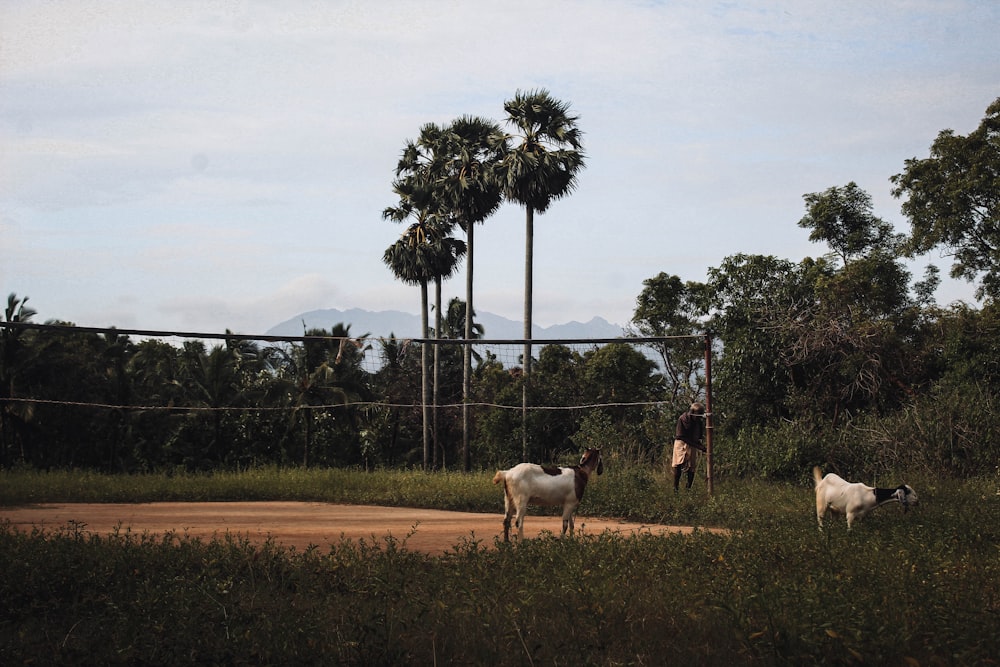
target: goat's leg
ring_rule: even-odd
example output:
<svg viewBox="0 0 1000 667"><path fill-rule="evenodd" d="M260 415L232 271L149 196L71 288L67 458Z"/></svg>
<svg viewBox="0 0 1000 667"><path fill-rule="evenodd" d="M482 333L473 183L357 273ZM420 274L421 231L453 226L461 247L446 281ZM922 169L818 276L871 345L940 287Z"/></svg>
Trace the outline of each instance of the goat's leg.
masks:
<svg viewBox="0 0 1000 667"><path fill-rule="evenodd" d="M509 495L507 494L505 488L505 514L503 523L504 533L504 542L510 542L510 534L511 520L514 514L514 505Z"/></svg>
<svg viewBox="0 0 1000 667"><path fill-rule="evenodd" d="M827 511L827 505L824 498L817 494L816 501L816 513L819 530L823 530L823 520Z"/></svg>
<svg viewBox="0 0 1000 667"><path fill-rule="evenodd" d="M520 542L524 537L524 530L523 526L528 504L528 500L526 497L522 503L517 503L516 525L518 529L518 538Z"/></svg>
<svg viewBox="0 0 1000 667"><path fill-rule="evenodd" d="M562 521L562 535L565 536L568 528L570 536L574 535L575 524L574 517L576 506L564 505Z"/></svg>

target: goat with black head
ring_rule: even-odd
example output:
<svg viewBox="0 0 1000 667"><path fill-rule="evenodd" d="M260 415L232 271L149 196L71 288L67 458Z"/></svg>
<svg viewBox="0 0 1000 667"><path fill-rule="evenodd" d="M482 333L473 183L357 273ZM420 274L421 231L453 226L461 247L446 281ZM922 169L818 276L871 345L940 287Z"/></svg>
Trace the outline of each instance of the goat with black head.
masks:
<svg viewBox="0 0 1000 667"><path fill-rule="evenodd" d="M905 512L919 503L916 492L906 484L893 488L877 488L858 483L850 483L832 472L824 476L819 467L814 467L813 472L815 484L816 510L819 529L823 529L823 520L828 510L838 514L846 514L848 529L852 527L854 521L861 518L876 507L892 502L899 502Z"/></svg>

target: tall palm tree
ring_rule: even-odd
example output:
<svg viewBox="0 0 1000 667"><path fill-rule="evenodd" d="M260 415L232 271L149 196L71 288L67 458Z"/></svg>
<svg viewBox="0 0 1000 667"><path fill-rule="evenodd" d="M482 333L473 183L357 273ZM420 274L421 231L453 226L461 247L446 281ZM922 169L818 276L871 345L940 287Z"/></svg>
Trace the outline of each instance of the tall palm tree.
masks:
<svg viewBox="0 0 1000 667"><path fill-rule="evenodd" d="M501 182L496 176L497 167L507 153L507 140L499 125L493 121L474 116L462 116L452 122L445 137L446 144L443 148L444 175L438 181L448 212L466 234L467 251L466 268L466 304L469 312L473 312L474 238L475 224L483 222L499 208L503 195ZM469 440L471 417L468 404L471 391L471 374L472 346L466 343L463 347L463 437L462 449L463 469L467 471L471 468ZM473 322L470 316L465 322L464 339L468 341L474 338Z"/></svg>
<svg viewBox="0 0 1000 667"><path fill-rule="evenodd" d="M506 122L515 129L514 142L501 164L504 192L508 199L524 206L526 211L525 289L524 304L524 379L522 420L523 432L522 436L523 456L527 457L526 412L530 382L533 272L533 225L535 212L545 213L552 201L570 193L576 186L578 172L584 167L585 161L582 145L582 134L576 124L578 117L569 114L569 105L553 98L545 89L525 92L517 91L514 98L505 102Z"/></svg>
<svg viewBox="0 0 1000 667"><path fill-rule="evenodd" d="M471 245L462 244L459 248L448 234L456 223L465 227L496 210L501 198L499 188L493 186L493 204L486 204L481 194L486 172L479 163L482 150L476 140L485 145L488 137L503 143L498 127L480 119L463 118L446 128L430 122L422 126L417 141L408 141L397 165L394 192L400 196L400 206L386 210L382 216L400 222L412 216L418 218L413 237L417 244L430 244L424 249L436 286L436 314L435 338L441 334L441 280L453 274L459 259ZM434 405L437 403L439 367L439 345L434 345ZM428 327L424 321L424 336L428 336ZM435 438L437 433L435 408Z"/></svg>
<svg viewBox="0 0 1000 667"><path fill-rule="evenodd" d="M435 336L439 335L441 311L441 281L453 273L461 256L465 253L465 245L462 241L447 236L432 225L422 226L419 221L410 225L404 234L385 251L382 259L398 279L408 284L419 285L421 289L421 323L422 333L425 338L430 338L428 295L428 285L431 280L436 281L437 325L435 329ZM427 352L428 345L421 345L424 467L428 467L430 455L430 393Z"/></svg>
<svg viewBox="0 0 1000 667"><path fill-rule="evenodd" d="M424 338L428 336L428 298L427 275L421 266L421 255L418 251L420 226L416 223L409 227L405 233L384 252L383 261L392 271L395 277L406 284L419 285L421 292L421 333ZM421 345L421 383L423 462L424 468L427 468L430 446L429 392L427 366L427 345Z"/></svg>
<svg viewBox="0 0 1000 667"><path fill-rule="evenodd" d="M442 285L443 279L452 276L457 270L460 259L466 252L466 245L460 240L445 236L438 238L428 245L429 260L435 283L435 316L434 339L441 339L443 316L442 307ZM433 421L434 458L436 463L436 454L440 447L438 440L439 429L438 424L438 404L440 381L440 344L435 344L433 348L433 376L432 385Z"/></svg>

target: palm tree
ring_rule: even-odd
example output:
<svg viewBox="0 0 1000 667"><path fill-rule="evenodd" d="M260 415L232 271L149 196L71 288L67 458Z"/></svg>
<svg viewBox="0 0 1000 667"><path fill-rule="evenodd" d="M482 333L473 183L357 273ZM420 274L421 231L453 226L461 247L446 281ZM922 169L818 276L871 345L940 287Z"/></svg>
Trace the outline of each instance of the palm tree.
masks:
<svg viewBox="0 0 1000 667"><path fill-rule="evenodd" d="M524 376L522 426L526 427L526 414L531 362L533 237L534 212L545 213L552 201L570 193L576 186L578 173L584 166L585 161L582 149L582 134L575 124L579 117L569 115L569 105L555 99L544 89L526 92L518 91L513 99L505 102L506 122L517 131L513 138L516 144L512 146L500 165L505 197L524 206L526 211L525 291L524 304ZM527 436L525 427L522 437L523 457L527 458Z"/></svg>
<svg viewBox="0 0 1000 667"><path fill-rule="evenodd" d="M412 224L399 239L386 249L382 259L398 279L408 284L420 285L421 291L421 325L423 337L430 338L430 329L428 319L428 283L434 279L436 287L437 317L436 337L440 331L441 281L453 273L459 259L465 253L465 245L462 241L443 235L439 229L418 222ZM425 470L429 464L430 446L430 393L427 352L427 345L421 345L424 460Z"/></svg>
<svg viewBox="0 0 1000 667"><path fill-rule="evenodd" d="M415 224L410 226L404 234L384 252L383 261L392 271L395 277L406 284L419 285L421 290L421 334L426 338L428 334L428 301L426 272L420 267L421 255L417 250L419 241L419 225ZM427 468L430 447L429 396L427 365L427 345L421 345L421 374L423 461L424 468Z"/></svg>
<svg viewBox="0 0 1000 667"><path fill-rule="evenodd" d="M467 251L466 278L466 302L469 313L473 312L474 224L483 222L499 208L503 194L501 184L496 175L496 168L507 152L507 141L499 125L492 121L478 117L464 116L452 122L448 129L444 154L445 167L443 177L439 181L446 207L452 217L466 233ZM469 442L470 424L469 399L471 392L471 375L472 347L467 342L463 347L463 438L462 451L463 469L468 471L471 466ZM464 339L468 341L474 337L472 318L468 317L465 322Z"/></svg>
<svg viewBox="0 0 1000 667"><path fill-rule="evenodd" d="M128 362L135 352L135 347L127 336L112 331L104 334L102 355L107 366L106 371L113 378L114 392L114 401L118 408L111 412L110 418L112 423L111 450L108 462L108 471L113 473L121 447L125 443L131 429L131 414L130 406L132 395L131 381L128 371Z"/></svg>
<svg viewBox="0 0 1000 667"><path fill-rule="evenodd" d="M482 220L498 208L501 197L499 186L495 185L482 156L490 145L503 144L504 140L498 126L482 119L463 116L446 129L430 122L422 126L417 141L408 141L397 165L393 191L400 196L400 206L387 209L382 216L399 222L414 216L417 220L409 241L432 246L423 249L426 266L436 283L436 338L441 330L441 280L453 274L459 259L470 246L457 241L447 236L457 222L468 234L473 223ZM439 361L438 346L434 345L434 402L436 407L438 387ZM467 273L467 291L471 290L471 273ZM424 336L428 336L428 326L424 320Z"/></svg>
<svg viewBox="0 0 1000 667"><path fill-rule="evenodd" d="M457 297L453 297L450 301L445 316L445 321L443 325L443 331L446 338L466 338L470 340L479 339L483 337L485 330L482 324L474 322L475 312L471 313L472 318L467 318L468 309L466 303ZM473 352L473 356L477 357L481 356Z"/></svg>
<svg viewBox="0 0 1000 667"><path fill-rule="evenodd" d="M432 272L435 283L435 319L434 336L436 340L441 338L442 324L442 281L456 272L460 260L466 251L466 245L460 240L445 236L437 239L428 245L427 252L429 256L428 262ZM432 388L434 457L436 464L436 454L439 448L438 437L438 404L440 377L440 344L435 344L433 348L433 384Z"/></svg>
<svg viewBox="0 0 1000 667"><path fill-rule="evenodd" d="M290 434L298 421L303 425L303 443L302 466L308 467L313 446L314 411L327 409L332 404L346 405L367 395L361 364L365 352L369 349L367 343L368 333L353 337L349 326L339 322L329 330L318 328L304 330L305 339L301 346L274 346L267 349L268 362L274 370L274 378L268 388L268 399L281 401L292 407L292 418L287 429ZM352 411L346 406L344 412L353 425Z"/></svg>
<svg viewBox="0 0 1000 667"><path fill-rule="evenodd" d="M225 409L242 403L245 393L242 388L237 371L235 355L231 349L223 345L214 345L207 353L204 344L199 341L189 341L184 344L182 357L184 373L182 386L191 405L207 410L211 413L212 433L209 442L203 446L198 464L213 465L232 454L224 427ZM196 412L194 418L200 417Z"/></svg>

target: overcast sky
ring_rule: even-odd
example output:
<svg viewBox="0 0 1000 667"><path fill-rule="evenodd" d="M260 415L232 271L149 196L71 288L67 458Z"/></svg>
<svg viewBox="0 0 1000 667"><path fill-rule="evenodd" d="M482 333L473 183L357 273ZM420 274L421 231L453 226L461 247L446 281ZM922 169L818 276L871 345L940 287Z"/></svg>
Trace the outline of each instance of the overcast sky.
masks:
<svg viewBox="0 0 1000 667"><path fill-rule="evenodd" d="M796 224L805 212L802 195L855 181L875 199L875 214L908 231L888 181L910 157L926 157L939 130L973 131L1000 90L1000 3L990 0L842 0L837 2L509 1L146 2L0 0L0 296L28 296L39 321L58 318L83 326L258 333L303 311L323 308L418 311L419 289L396 282L380 258L403 228L380 218L383 208L396 204L390 185L402 147L427 122L445 124L466 113L503 121L503 103L518 91L545 88L578 114L588 160L575 192L535 219L534 322L544 326L599 316L623 326L630 320L644 280L663 272L699 282L726 257L738 253L767 254L794 261L828 252ZM524 211L507 203L476 232L476 308L520 321L523 312ZM938 302L972 298L973 286L950 282L937 291ZM936 255L915 262L915 279L932 260L946 277L951 262ZM462 274L444 285L445 298L465 296Z"/></svg>

